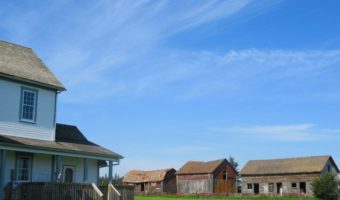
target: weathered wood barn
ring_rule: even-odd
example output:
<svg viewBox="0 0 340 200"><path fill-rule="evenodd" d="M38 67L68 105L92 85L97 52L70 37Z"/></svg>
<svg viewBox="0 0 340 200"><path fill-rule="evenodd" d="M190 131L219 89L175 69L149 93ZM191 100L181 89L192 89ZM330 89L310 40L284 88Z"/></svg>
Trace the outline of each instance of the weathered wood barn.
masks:
<svg viewBox="0 0 340 200"><path fill-rule="evenodd" d="M176 170L172 168L167 168L169 169L164 169L148 171L134 170L130 171L124 176L123 180L123 184L128 185L134 185L136 194L176 194Z"/></svg>
<svg viewBox="0 0 340 200"><path fill-rule="evenodd" d="M287 159L260 160L252 160L247 162L247 163L240 172L242 179L242 193L246 195L255 195L259 194L272 195L305 195L309 196L313 195L311 186L311 182L325 172L330 172L335 174L339 173L339 169L331 156L314 156L312 157L286 158Z"/></svg>
<svg viewBox="0 0 340 200"><path fill-rule="evenodd" d="M237 172L229 162L225 159L216 160L207 162L195 161L190 161L180 168L177 173L177 190L179 194L228 194L235 193L237 188L236 184Z"/></svg>

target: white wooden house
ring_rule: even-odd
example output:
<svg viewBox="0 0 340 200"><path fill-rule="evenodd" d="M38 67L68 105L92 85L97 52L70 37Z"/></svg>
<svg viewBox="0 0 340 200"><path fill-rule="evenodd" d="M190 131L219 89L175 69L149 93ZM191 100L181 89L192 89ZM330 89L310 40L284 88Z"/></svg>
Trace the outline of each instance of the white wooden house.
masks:
<svg viewBox="0 0 340 200"><path fill-rule="evenodd" d="M56 119L57 97L59 92L66 91L64 87L46 66L37 56L32 49L2 41L0 41L0 195L0 199L4 198L4 189L9 182L15 183L26 182L77 182L81 183L86 182L97 183L99 174L99 168L106 166L109 162L109 175L112 180L112 169L113 163L118 164L122 156L118 154L93 143L87 140L85 136L74 126L56 123Z"/></svg>

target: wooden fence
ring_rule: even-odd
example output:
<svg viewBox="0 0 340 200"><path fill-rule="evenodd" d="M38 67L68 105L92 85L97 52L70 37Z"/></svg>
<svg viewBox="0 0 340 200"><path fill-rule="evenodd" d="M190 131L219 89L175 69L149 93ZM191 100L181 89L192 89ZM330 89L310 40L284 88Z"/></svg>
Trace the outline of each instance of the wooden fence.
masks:
<svg viewBox="0 0 340 200"><path fill-rule="evenodd" d="M15 187L12 191L10 199L13 200L103 200L103 195L99 189L93 184L69 183L45 183L36 182L32 183L22 183Z"/></svg>

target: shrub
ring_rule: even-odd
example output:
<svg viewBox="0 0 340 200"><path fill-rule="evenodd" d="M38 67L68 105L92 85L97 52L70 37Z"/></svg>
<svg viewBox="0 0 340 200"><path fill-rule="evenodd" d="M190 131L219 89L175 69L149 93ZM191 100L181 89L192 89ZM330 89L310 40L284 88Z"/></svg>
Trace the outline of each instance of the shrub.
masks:
<svg viewBox="0 0 340 200"><path fill-rule="evenodd" d="M337 188L338 184L336 180L335 175L330 173L325 173L325 174L320 177L320 178L314 180L312 184L312 188L314 193L314 196L320 199L325 200L337 200Z"/></svg>

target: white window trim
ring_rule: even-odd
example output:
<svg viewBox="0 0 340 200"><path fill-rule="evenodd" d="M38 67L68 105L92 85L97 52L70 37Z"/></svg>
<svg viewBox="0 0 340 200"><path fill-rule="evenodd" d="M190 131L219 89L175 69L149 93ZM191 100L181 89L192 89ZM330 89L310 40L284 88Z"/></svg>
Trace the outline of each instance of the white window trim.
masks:
<svg viewBox="0 0 340 200"><path fill-rule="evenodd" d="M73 171L72 183L76 182L75 181L76 171L75 170L75 166L71 165L64 165L63 168L63 181L65 184L65 173L66 169L72 169Z"/></svg>
<svg viewBox="0 0 340 200"><path fill-rule="evenodd" d="M29 182L31 181L33 169L32 170L33 164L33 157L28 155L17 155L16 157L16 161L17 165L16 163L15 176L16 174L15 178L16 182ZM28 180L19 180L19 175L18 170L19 172L18 163L19 158L28 158L29 160L29 167L28 176Z"/></svg>
<svg viewBox="0 0 340 200"><path fill-rule="evenodd" d="M22 87L21 92L20 110L20 121L24 122L35 123L36 123L37 108L38 94L38 90L32 88ZM34 93L34 97L33 114L33 118L32 120L23 118L23 114L24 100L24 92L27 92Z"/></svg>

